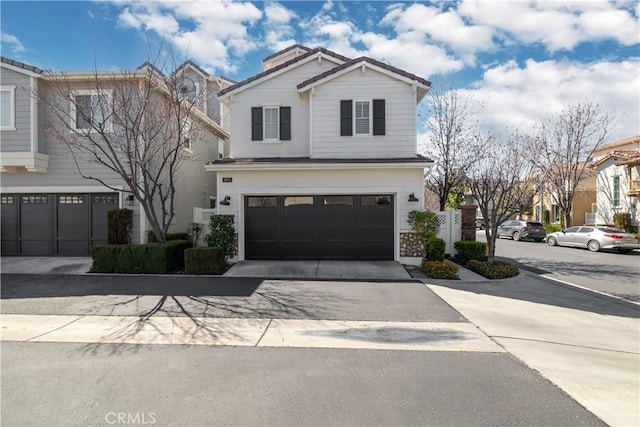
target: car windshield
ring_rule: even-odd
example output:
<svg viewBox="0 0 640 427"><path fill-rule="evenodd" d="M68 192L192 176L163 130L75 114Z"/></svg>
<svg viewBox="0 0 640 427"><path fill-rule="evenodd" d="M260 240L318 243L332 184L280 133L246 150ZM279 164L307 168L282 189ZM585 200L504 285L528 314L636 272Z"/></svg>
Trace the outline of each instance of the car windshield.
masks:
<svg viewBox="0 0 640 427"><path fill-rule="evenodd" d="M598 230L607 233L624 233L624 231L619 229L613 228L597 227Z"/></svg>
<svg viewBox="0 0 640 427"><path fill-rule="evenodd" d="M527 222L528 227L529 226L538 227L543 227L543 224L539 222Z"/></svg>

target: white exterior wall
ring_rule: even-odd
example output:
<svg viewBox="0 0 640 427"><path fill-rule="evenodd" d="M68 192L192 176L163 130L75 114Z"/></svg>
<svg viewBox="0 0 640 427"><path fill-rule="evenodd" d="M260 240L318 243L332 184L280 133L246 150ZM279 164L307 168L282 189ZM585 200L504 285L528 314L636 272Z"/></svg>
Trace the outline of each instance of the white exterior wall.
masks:
<svg viewBox="0 0 640 427"><path fill-rule="evenodd" d="M285 157L309 157L309 106L307 94L297 94L297 84L334 67L338 64L323 58L320 62L314 59L246 90L230 96L229 113L232 117L231 127L232 143L229 156L237 158ZM266 105L291 106L291 140L274 143L267 143L251 140L251 108Z"/></svg>
<svg viewBox="0 0 640 427"><path fill-rule="evenodd" d="M413 193L419 197L422 193L424 169L420 168L364 169L276 170L218 171L218 201L227 196L231 197L229 206L219 205L218 214L234 214L239 246L238 260L244 260L244 195L325 195L352 194L393 194L395 202L394 259L400 261L399 238L401 232L412 231L407 221L409 210L421 210L421 202L408 202L409 193ZM223 177L233 178L231 183L222 182Z"/></svg>
<svg viewBox="0 0 640 427"><path fill-rule="evenodd" d="M316 87L312 95L313 124L312 131L312 158L392 158L413 157L417 154L416 137L416 96L411 85L367 67L364 72L360 67ZM385 99L385 135L366 135L340 136L340 100L370 101L374 99ZM372 105L370 114L372 117Z"/></svg>
<svg viewBox="0 0 640 427"><path fill-rule="evenodd" d="M598 166L597 185L597 223L602 224L614 224L613 218L615 213L630 212L632 219L632 224L637 226L640 219L638 213L638 199L634 197L627 197L628 187L628 183L627 166L615 166L614 159L610 159ZM620 176L620 205L614 208L613 201L613 176ZM636 174L633 179L638 179L638 167L631 168Z"/></svg>

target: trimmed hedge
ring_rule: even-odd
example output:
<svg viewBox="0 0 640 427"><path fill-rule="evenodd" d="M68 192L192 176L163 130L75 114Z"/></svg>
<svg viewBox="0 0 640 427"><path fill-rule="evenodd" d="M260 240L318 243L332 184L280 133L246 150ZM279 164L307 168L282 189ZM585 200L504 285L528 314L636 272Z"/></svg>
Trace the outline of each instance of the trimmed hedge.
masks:
<svg viewBox="0 0 640 427"><path fill-rule="evenodd" d="M561 225L557 224L547 224L546 223L545 228L547 234L555 232L562 231L562 229Z"/></svg>
<svg viewBox="0 0 640 427"><path fill-rule="evenodd" d="M454 246L457 251L456 259L462 264L465 265L471 260L477 260L484 261L487 259L488 247L486 242L481 242L466 240L468 241L459 241L454 243Z"/></svg>
<svg viewBox="0 0 640 427"><path fill-rule="evenodd" d="M424 261L421 266L421 270L427 277L435 279L459 280L458 273L458 266L454 264L448 262L438 261Z"/></svg>
<svg viewBox="0 0 640 427"><path fill-rule="evenodd" d="M631 229L631 214L627 212L618 212L620 213L615 213L613 218L614 222L615 228L629 232Z"/></svg>
<svg viewBox="0 0 640 427"><path fill-rule="evenodd" d="M130 243L130 237L132 226L133 211L129 209L114 209L107 212L108 224L108 244L126 244Z"/></svg>
<svg viewBox="0 0 640 427"><path fill-rule="evenodd" d="M501 279L513 277L519 275L519 270L517 266L507 263L497 261L492 264L484 261L475 260L471 260L467 263L466 267L475 272L489 279Z"/></svg>
<svg viewBox="0 0 640 427"><path fill-rule="evenodd" d="M188 233L184 232L174 232L172 233L167 233L166 236L166 241L186 240L190 240L189 239ZM148 243L158 243L158 242L155 235L153 231L148 231L147 235L147 239Z"/></svg>
<svg viewBox="0 0 640 427"><path fill-rule="evenodd" d="M433 261L443 261L445 257L446 245L445 240L438 238L431 238L426 240L426 259Z"/></svg>
<svg viewBox="0 0 640 427"><path fill-rule="evenodd" d="M93 260L92 272L101 273L166 273L184 270L184 251L192 246L191 242L182 240L170 241L172 242L160 243L117 245L96 245L91 248L91 256Z"/></svg>
<svg viewBox="0 0 640 427"><path fill-rule="evenodd" d="M225 254L223 249L218 247L202 247L200 248L192 248L185 250L184 254L185 264L185 274L202 275L219 275L224 271L225 263Z"/></svg>

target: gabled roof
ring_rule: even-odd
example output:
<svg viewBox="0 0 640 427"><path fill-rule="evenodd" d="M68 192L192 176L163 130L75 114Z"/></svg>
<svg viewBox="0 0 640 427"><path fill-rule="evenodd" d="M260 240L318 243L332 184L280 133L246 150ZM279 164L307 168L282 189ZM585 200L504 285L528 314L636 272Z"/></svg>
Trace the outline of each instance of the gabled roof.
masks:
<svg viewBox="0 0 640 427"><path fill-rule="evenodd" d="M620 140L616 141L600 147L593 152L596 153L632 144L640 144L640 134L635 136L630 137Z"/></svg>
<svg viewBox="0 0 640 427"><path fill-rule="evenodd" d="M226 88L217 93L219 98L229 93L237 91L251 83L268 78L274 74L295 64L317 54L319 54L334 58L341 62L347 62L351 59L324 48L315 48L310 50L306 53L291 60L285 62L268 70L264 71Z"/></svg>
<svg viewBox="0 0 640 427"><path fill-rule="evenodd" d="M600 157L593 161L592 167L596 167L602 164L608 160L613 158L614 160L619 159L625 159L620 162L615 162L616 165L620 164L624 164L630 160L640 156L640 150L631 150L629 151L613 151L604 156Z"/></svg>
<svg viewBox="0 0 640 427"><path fill-rule="evenodd" d="M203 69L192 61L191 60L187 60L178 67L176 69L172 74L176 74L186 67L190 67L197 71L199 73L206 78L211 76Z"/></svg>
<svg viewBox="0 0 640 427"><path fill-rule="evenodd" d="M297 85L298 90L302 91L318 84L321 84L339 75L342 70L347 71L352 68L356 68L366 63L370 64L381 69L413 81L427 88L431 87L431 83L425 79L400 69L368 57L363 56L342 64L309 79Z"/></svg>
<svg viewBox="0 0 640 427"><path fill-rule="evenodd" d="M156 73L161 76L165 76L163 72L151 63L147 61L145 62L136 68L136 70L142 70L146 68L148 68L152 71Z"/></svg>
<svg viewBox="0 0 640 427"><path fill-rule="evenodd" d="M37 67L17 61L6 57L0 56L0 62L8 65L16 69L21 69L33 74L42 74L44 70L42 70Z"/></svg>
<svg viewBox="0 0 640 427"><path fill-rule="evenodd" d="M295 44L286 48L274 53L269 55L264 58L263 58L262 62L265 63L277 57L285 54L291 51L296 49L300 50L309 51L312 49L308 47L301 44Z"/></svg>

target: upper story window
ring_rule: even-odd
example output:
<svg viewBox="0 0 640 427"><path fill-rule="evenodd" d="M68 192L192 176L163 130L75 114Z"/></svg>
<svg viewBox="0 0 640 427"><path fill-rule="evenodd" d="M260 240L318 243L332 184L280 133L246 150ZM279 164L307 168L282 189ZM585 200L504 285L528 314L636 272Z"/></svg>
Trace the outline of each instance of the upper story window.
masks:
<svg viewBox="0 0 640 427"><path fill-rule="evenodd" d="M192 145L191 132L192 124L190 120L185 120L181 130L181 135L183 144L183 148L189 151L193 150L192 149Z"/></svg>
<svg viewBox="0 0 640 427"><path fill-rule="evenodd" d="M371 101L365 100L366 101L340 100L340 136L366 135L385 135L386 129L385 99L375 99Z"/></svg>
<svg viewBox="0 0 640 427"><path fill-rule="evenodd" d="M73 120L73 129L80 131L98 131L100 130L108 132L112 131L111 114L111 91L105 91L101 92L93 91L76 91L73 95L71 107L71 116Z"/></svg>
<svg viewBox="0 0 640 427"><path fill-rule="evenodd" d="M251 138L254 141L275 142L291 140L291 107L273 106L265 106L263 107L252 107L251 112L251 125L252 123Z"/></svg>
<svg viewBox="0 0 640 427"><path fill-rule="evenodd" d="M620 205L620 176L614 176L613 179L613 206L615 207L619 207Z"/></svg>
<svg viewBox="0 0 640 427"><path fill-rule="evenodd" d="M0 130L15 130L15 86L0 86Z"/></svg>

